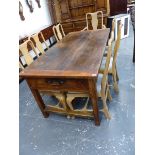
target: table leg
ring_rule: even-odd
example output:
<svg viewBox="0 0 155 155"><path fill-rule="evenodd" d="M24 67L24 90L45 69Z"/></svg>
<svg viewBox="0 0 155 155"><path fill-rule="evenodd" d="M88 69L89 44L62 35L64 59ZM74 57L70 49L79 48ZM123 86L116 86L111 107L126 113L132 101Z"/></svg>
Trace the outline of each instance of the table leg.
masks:
<svg viewBox="0 0 155 155"><path fill-rule="evenodd" d="M95 121L95 125L99 126L100 125L99 114L98 106L97 102L98 104L98 99L96 87L96 80L93 79L88 81L89 85L89 93L92 103L94 117Z"/></svg>
<svg viewBox="0 0 155 155"><path fill-rule="evenodd" d="M50 114L44 111L45 107L45 105L40 94L38 90L32 89L30 88L31 91L40 109L44 117L47 118L49 115Z"/></svg>

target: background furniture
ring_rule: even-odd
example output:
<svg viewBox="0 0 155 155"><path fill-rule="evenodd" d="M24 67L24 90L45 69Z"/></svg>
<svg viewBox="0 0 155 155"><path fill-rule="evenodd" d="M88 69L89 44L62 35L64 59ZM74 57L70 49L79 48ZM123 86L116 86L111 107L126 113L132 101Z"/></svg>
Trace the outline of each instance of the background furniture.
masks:
<svg viewBox="0 0 155 155"><path fill-rule="evenodd" d="M58 24L54 26L53 25L53 29L54 35L58 43L65 35L62 25L60 23Z"/></svg>
<svg viewBox="0 0 155 155"><path fill-rule="evenodd" d="M111 74L113 79L113 86L116 93L117 93L119 92L118 85L117 81L119 80L117 68L116 62L119 48L120 44L121 36L121 29L122 25L123 24L119 23L119 27L117 40L116 41L115 40L114 51L111 57L110 62L109 68L108 70L108 74ZM99 72L103 74L104 74L105 70L105 62L103 59ZM110 38L109 40L111 40Z"/></svg>
<svg viewBox="0 0 155 155"><path fill-rule="evenodd" d="M50 26L49 26L41 30L40 30L43 36L43 37L39 34L39 36L38 34L39 40L42 44L44 42L43 38L44 36L44 38L46 42L48 40L50 44L49 47L52 47L56 42L55 40L52 44L51 38L54 39L54 34L52 29L53 27L53 25L52 25ZM28 40L28 37L26 37L19 40L19 45L23 43L27 40ZM28 52L30 52L32 50L31 46L28 45L27 48L28 48ZM22 82L23 78L21 76L19 79L19 82ZM32 41L34 46L36 47L35 41L33 39ZM19 56L19 60L21 56L21 55L20 53ZM44 49L46 52L47 49L48 48ZM24 65L23 67L25 67Z"/></svg>
<svg viewBox="0 0 155 155"><path fill-rule="evenodd" d="M86 13L86 27L82 30L92 30L103 29L107 27L103 24L103 12L101 11L96 11L98 12L90 13ZM88 20L91 16L91 20L90 21Z"/></svg>
<svg viewBox="0 0 155 155"><path fill-rule="evenodd" d="M129 27L130 15L128 14L121 14L117 15L108 17L107 22L107 27L110 28L111 28L112 24L112 21L115 17L115 26L114 37L116 41L117 38L118 30L119 26L119 22L123 23L122 24L121 35L121 39L125 38L129 36Z"/></svg>
<svg viewBox="0 0 155 155"><path fill-rule="evenodd" d="M113 16L114 15L127 13L127 0L110 0L110 16Z"/></svg>
<svg viewBox="0 0 155 155"><path fill-rule="evenodd" d="M55 40L52 44L51 38L54 38L53 27L53 25L51 25L45 28L40 30L40 31L42 34L46 42L48 40L50 44L49 47L50 47L57 42ZM23 38L22 37L19 41L19 44L21 44L25 41L28 40L28 36L27 36ZM39 34L39 36L38 36L41 43L42 43L45 41L41 38L43 37ZM34 44L35 46L35 43Z"/></svg>
<svg viewBox="0 0 155 155"><path fill-rule="evenodd" d="M59 42L54 46L48 50L45 54L38 58L40 61L36 61L26 68L20 74L20 76L25 78L38 105L44 117L48 117L50 112L55 112L67 115L83 116L87 116L94 117L96 125L100 125L97 100L98 101L96 86L96 82L98 75L99 69L102 59L109 34L110 29L103 29L105 30L74 32L67 35ZM70 109L66 106L67 109L56 107L49 105L45 105L42 99L39 91L60 91L65 94L69 91L78 92L84 92L88 93L92 102L93 112L84 113L86 112L75 112ZM95 50L98 49L98 51Z"/></svg>
<svg viewBox="0 0 155 155"><path fill-rule="evenodd" d="M85 13L89 13L98 11L102 11L105 19L106 18L109 16L110 10L109 4L109 0L70 0L48 0L49 8L49 10L51 14L51 18L53 22L53 23L58 24L56 23L61 23L63 27L66 34L70 32L82 30L86 25Z"/></svg>
<svg viewBox="0 0 155 155"><path fill-rule="evenodd" d="M28 40L26 41L20 45L19 46L19 52L20 54L19 55L20 57L23 56L26 64L28 66L29 65L34 61L32 57L29 52L28 46L28 44L30 48L31 46L31 48L34 52L37 57L39 57L39 55L36 50L31 40Z"/></svg>
<svg viewBox="0 0 155 155"><path fill-rule="evenodd" d="M45 52L43 48L42 43L39 38L39 34L40 36L41 37L43 41L46 46L47 50L49 48L43 36L42 32L38 32L40 33L36 33L30 36L29 39L33 40L35 43L36 48L40 51L40 53L44 54Z"/></svg>

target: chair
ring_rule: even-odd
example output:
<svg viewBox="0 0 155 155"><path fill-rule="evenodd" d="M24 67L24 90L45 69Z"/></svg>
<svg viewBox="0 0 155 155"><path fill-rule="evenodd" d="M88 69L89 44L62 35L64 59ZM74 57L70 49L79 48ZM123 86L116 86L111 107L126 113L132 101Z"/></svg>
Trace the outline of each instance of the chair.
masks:
<svg viewBox="0 0 155 155"><path fill-rule="evenodd" d="M39 56L31 40L26 40L25 42L20 45L19 46L20 53L21 53L24 58L25 61L27 65L29 65L34 61L32 57L30 55L29 51L28 46L30 46L38 58Z"/></svg>
<svg viewBox="0 0 155 155"><path fill-rule="evenodd" d="M112 43L114 41L114 37L115 25L115 17L112 22L112 26L110 34L110 39L108 41L108 45L110 41Z"/></svg>
<svg viewBox="0 0 155 155"><path fill-rule="evenodd" d="M60 23L55 26L53 26L53 30L55 38L56 38L57 42L59 42L65 35L62 25Z"/></svg>
<svg viewBox="0 0 155 155"><path fill-rule="evenodd" d="M104 52L104 57L108 56L107 55L107 51L109 43L113 43L114 41L114 36L115 26L115 22L116 24L115 17L112 21L112 26L110 34L110 37L108 41L108 45L106 47L105 54Z"/></svg>
<svg viewBox="0 0 155 155"><path fill-rule="evenodd" d="M90 15L91 17L91 23L93 30L97 30L98 28L99 23L99 19L98 19L100 15L101 17L101 29L105 29L106 27L103 23L103 12L101 11L96 11L98 12L91 13L87 13L86 16L86 27L81 31L89 30L89 20L88 19Z"/></svg>
<svg viewBox="0 0 155 155"><path fill-rule="evenodd" d="M23 70L24 68L20 61L19 62L19 72Z"/></svg>
<svg viewBox="0 0 155 155"><path fill-rule="evenodd" d="M123 24L119 23L119 26L117 39L115 43L114 50L114 52L110 59L110 66L109 64L108 74L112 74L113 80L113 84L115 92L119 93L117 92L119 92L118 85L117 83L119 79L117 70L116 63L117 55L120 44L121 34L121 29L122 25ZM105 62L103 59L102 64L99 71L100 73L104 74L105 67L104 69L104 66Z"/></svg>
<svg viewBox="0 0 155 155"><path fill-rule="evenodd" d="M39 32L39 33L34 34L29 37L29 39L33 39L34 40L36 44L36 48L40 51L40 53L44 54L45 53L43 48L42 45L42 44L39 39L39 35L40 35L48 50L49 48L46 42L42 33L43 32Z"/></svg>
<svg viewBox="0 0 155 155"><path fill-rule="evenodd" d="M30 55L30 51L29 53L30 48L29 50L28 45L30 46L37 56L38 58L39 56L31 40L26 40L25 42L20 45L19 44L19 49L22 56L23 56L25 61L27 65L29 65L34 61L32 57ZM66 96L62 93L58 92L46 91L46 92L42 90L40 90L40 92L42 95L49 94L51 96L55 96L58 100L58 104L55 106L51 106L51 107L63 110L66 110L65 97ZM24 68L20 62L19 63L19 68L21 72Z"/></svg>
<svg viewBox="0 0 155 155"><path fill-rule="evenodd" d="M110 62L111 52L112 51L110 42L109 41L108 51L106 59L105 67L104 72L104 74L100 74L98 77L97 83L98 85L97 90L98 94L99 95L97 96L102 98L103 106L103 108L99 111L102 111L107 119L111 119L110 113L109 113L107 104L107 100L108 98L110 102L112 99L110 92L109 86L108 83L108 70ZM88 109L87 109L89 98L89 94L85 93L68 92L67 95L66 102L68 106L73 112L76 111L76 112L79 111L84 113L85 114L90 113L88 112L92 112L92 110ZM72 106L72 101L77 97L87 97L87 100L85 104L82 109L78 110L80 109L74 109L73 104Z"/></svg>

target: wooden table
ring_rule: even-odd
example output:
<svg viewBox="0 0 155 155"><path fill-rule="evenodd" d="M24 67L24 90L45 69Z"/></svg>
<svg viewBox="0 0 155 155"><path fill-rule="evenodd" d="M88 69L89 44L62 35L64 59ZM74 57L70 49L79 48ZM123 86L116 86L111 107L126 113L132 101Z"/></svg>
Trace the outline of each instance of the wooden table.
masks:
<svg viewBox="0 0 155 155"><path fill-rule="evenodd" d="M51 48L43 55L36 60L29 66L20 73L20 76L25 78L34 97L44 117L48 117L50 112L57 112L44 103L40 94L40 90L44 91L48 90L55 91L60 91L66 93L69 91L80 92L87 92L90 97L92 102L93 114L95 121L95 125L100 125L99 115L98 108L98 99L96 87L97 76L98 76L100 66L104 52L105 47L108 39L110 29L104 29L106 30L89 31L77 32L73 32L65 36L60 42L56 44ZM67 113L72 113L69 109Z"/></svg>

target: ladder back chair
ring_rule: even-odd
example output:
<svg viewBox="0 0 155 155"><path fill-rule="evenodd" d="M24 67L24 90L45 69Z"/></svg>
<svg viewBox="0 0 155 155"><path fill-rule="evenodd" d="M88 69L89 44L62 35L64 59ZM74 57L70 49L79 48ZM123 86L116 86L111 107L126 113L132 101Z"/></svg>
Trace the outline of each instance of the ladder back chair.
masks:
<svg viewBox="0 0 155 155"><path fill-rule="evenodd" d="M20 45L19 46L19 50L21 54L24 58L25 61L27 65L29 65L34 61L31 55L30 54L28 47L29 46L30 46L32 50L33 50L37 57L39 57L39 56L31 40L26 40L25 42Z"/></svg>
<svg viewBox="0 0 155 155"><path fill-rule="evenodd" d="M36 48L38 49L41 54L44 54L45 52L41 42L39 39L39 35L40 35L43 41L46 46L47 49L49 49L48 45L47 44L42 33L43 32L39 32L39 33L34 34L29 37L29 39L33 39L34 40L36 44Z"/></svg>
<svg viewBox="0 0 155 155"><path fill-rule="evenodd" d="M91 25L93 29L93 30L97 30L99 25L99 16L101 19L101 29L105 29L106 27L103 23L103 12L101 11L96 11L98 12L90 13L86 13L86 27L81 31L88 30L89 30L89 19L88 21L90 15L91 17Z"/></svg>
<svg viewBox="0 0 155 155"><path fill-rule="evenodd" d="M53 29L54 35L58 43L65 35L62 25L60 23L58 24L54 26L53 25Z"/></svg>
<svg viewBox="0 0 155 155"><path fill-rule="evenodd" d="M123 24L119 23L119 26L117 39L114 46L114 51L112 57L111 55L109 70L108 68L108 73L112 75L113 80L113 84L115 92L118 93L119 91L118 87L118 83L117 83L119 79L118 73L116 65L117 56L120 44L121 36L121 29L122 25ZM104 66L105 62L103 60L102 62L102 66L101 64L100 70L99 72L103 74L104 74Z"/></svg>
<svg viewBox="0 0 155 155"><path fill-rule="evenodd" d="M110 62L111 55L112 49L110 42L109 43L108 49L106 60L104 74L100 74L98 77L97 84L95 84L99 87L97 87L98 97L101 97L103 105L102 109L99 111L102 111L104 114L106 118L107 119L111 119L111 118L108 108L107 104L107 100L108 98L110 102L112 99L110 92L108 81L108 70ZM89 95L90 94L84 93L68 92L67 95L66 102L68 106L73 112L73 114L75 110L76 111L80 112L81 116L85 116L87 113L87 115L91 115L93 111L92 110L87 108L88 107ZM72 102L76 97L87 97L87 100L85 104L82 109L74 109Z"/></svg>

